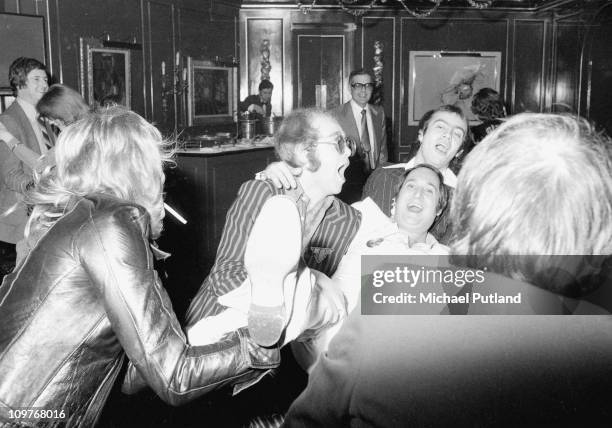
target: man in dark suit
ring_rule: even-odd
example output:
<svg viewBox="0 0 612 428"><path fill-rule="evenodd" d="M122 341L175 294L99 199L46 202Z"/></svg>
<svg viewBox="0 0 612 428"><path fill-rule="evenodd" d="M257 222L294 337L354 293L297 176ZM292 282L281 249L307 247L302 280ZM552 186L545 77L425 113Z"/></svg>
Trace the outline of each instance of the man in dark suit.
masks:
<svg viewBox="0 0 612 428"><path fill-rule="evenodd" d="M362 316L359 310L354 311L310 374L308 387L290 408L284 427L404 426L453 427L498 426L609 426L609 403L612 390L612 318L603 307L609 300L592 301L588 296L610 286L606 263L612 252L612 164L609 138L601 136L585 122L566 116L546 114L521 114L507 121L489 135L487 144L476 146L462 168L451 212L457 231L451 250L456 256L462 279L481 273L483 280L475 281L467 298L467 316L421 316L387 315ZM520 296L518 302L483 301L469 295L494 295ZM403 289L395 282L392 293L399 295ZM463 287L455 275L454 289ZM375 303L363 300L361 309ZM428 282L425 291L435 285Z"/></svg>
<svg viewBox="0 0 612 428"><path fill-rule="evenodd" d="M388 160L385 115L382 107L369 104L374 87L374 81L371 74L364 69L360 69L350 72L349 81L352 100L335 108L331 111L342 127L347 136L357 144L357 151L350 159L350 164L346 172L346 182L341 193L338 197L349 204L360 200L363 187L370 173Z"/></svg>
<svg viewBox="0 0 612 428"><path fill-rule="evenodd" d="M48 89L48 78L45 66L36 59L21 57L13 62L9 69L9 79L16 98L14 102L0 115L0 121L13 136L22 144L36 153L42 155L48 150L47 142L42 129L35 106ZM14 253L14 245L22 239L27 218L26 206L22 201L24 191L31 186L33 175L31 168L18 158L6 144L0 144L0 242L3 252L9 256Z"/></svg>

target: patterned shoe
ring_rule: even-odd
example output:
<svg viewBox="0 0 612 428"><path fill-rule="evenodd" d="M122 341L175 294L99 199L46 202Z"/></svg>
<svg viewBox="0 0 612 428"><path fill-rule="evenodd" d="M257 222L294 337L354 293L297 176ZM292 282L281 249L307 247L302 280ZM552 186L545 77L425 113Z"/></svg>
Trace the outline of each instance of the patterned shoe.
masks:
<svg viewBox="0 0 612 428"><path fill-rule="evenodd" d="M284 281L288 274L296 270L301 253L302 241L302 226L299 213L294 201L285 196L279 195L271 198L264 204L253 226L245 249L244 262L251 285L251 302L248 315L248 327L251 338L261 346L272 346L277 343L287 323L283 287Z"/></svg>

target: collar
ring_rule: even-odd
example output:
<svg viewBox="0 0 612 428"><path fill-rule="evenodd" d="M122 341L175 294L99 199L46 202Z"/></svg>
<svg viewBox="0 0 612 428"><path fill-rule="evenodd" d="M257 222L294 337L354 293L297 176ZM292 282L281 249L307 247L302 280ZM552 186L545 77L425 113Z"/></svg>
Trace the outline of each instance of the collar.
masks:
<svg viewBox="0 0 612 428"><path fill-rule="evenodd" d="M313 210L314 206L309 206L310 202L310 199L304 190L300 183L299 179L296 179L297 185L296 189L287 190L286 194L289 194L295 201L299 208L305 212ZM324 207L325 211L331 206L335 197L333 194L324 198L317 206L320 207Z"/></svg>
<svg viewBox="0 0 612 428"><path fill-rule="evenodd" d="M38 114L34 105L17 97L16 101L18 104L22 109L28 118L32 121L36 122L38 117Z"/></svg>
<svg viewBox="0 0 612 428"><path fill-rule="evenodd" d="M449 169L451 168L447 168L441 171L444 180L444 184L452 188L456 188L457 182L457 176ZM414 157L406 163L400 163L383 167L383 168L387 169L398 168L403 168L406 170L416 166L416 161Z"/></svg>
<svg viewBox="0 0 612 428"><path fill-rule="evenodd" d="M361 112L364 108L366 111L366 115L370 114L370 109L369 104L367 104L363 107L359 106L352 98L350 101L350 105L354 115L357 117L361 117Z"/></svg>

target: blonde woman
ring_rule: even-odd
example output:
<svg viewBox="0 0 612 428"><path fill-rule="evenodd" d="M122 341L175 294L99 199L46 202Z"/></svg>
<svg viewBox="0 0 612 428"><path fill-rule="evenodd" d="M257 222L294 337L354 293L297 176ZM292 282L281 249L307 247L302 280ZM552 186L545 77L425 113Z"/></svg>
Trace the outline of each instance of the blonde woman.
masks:
<svg viewBox="0 0 612 428"><path fill-rule="evenodd" d="M55 171L45 171L26 199L35 206L25 231L29 250L12 273L6 276L0 289L0 424L18 422L26 415L29 423L38 425L50 421L72 426L94 426L119 372L125 354L143 379L163 400L176 405L233 381L244 380L278 364L278 349L262 349L251 341L245 329L229 332L222 342L195 348L188 344L153 266L154 257L160 254L149 242L161 233L164 214L162 189L164 183L162 137L156 129L135 113L117 106L91 115L64 130L58 139ZM30 406L45 409L44 413L25 415L18 410Z"/></svg>

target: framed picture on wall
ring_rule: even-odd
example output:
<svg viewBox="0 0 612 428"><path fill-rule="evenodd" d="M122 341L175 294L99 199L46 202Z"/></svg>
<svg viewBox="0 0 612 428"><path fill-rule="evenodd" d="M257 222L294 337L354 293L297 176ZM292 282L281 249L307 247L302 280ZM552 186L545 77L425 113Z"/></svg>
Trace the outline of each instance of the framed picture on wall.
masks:
<svg viewBox="0 0 612 428"><path fill-rule="evenodd" d="M130 50L104 47L98 39L81 38L81 93L91 105L119 104L131 108L131 61Z"/></svg>
<svg viewBox="0 0 612 428"><path fill-rule="evenodd" d="M499 91L500 87L501 59L501 52L454 52L432 51L411 51L409 58L410 69L409 78L409 125L416 126L423 115L428 111L444 104L456 105L461 108L472 124L478 121L470 109L473 95L483 88L488 87Z"/></svg>
<svg viewBox="0 0 612 428"><path fill-rule="evenodd" d="M188 109L188 125L216 122L234 121L237 105L237 72L235 67L218 66L209 61L194 60L189 56L188 61Z"/></svg>

